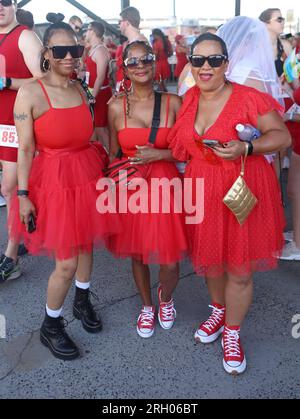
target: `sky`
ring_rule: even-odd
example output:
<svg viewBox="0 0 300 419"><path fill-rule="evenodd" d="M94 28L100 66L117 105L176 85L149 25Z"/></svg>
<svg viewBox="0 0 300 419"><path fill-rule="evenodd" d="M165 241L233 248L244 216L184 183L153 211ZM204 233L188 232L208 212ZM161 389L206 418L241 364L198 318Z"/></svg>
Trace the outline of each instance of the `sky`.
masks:
<svg viewBox="0 0 300 419"><path fill-rule="evenodd" d="M176 0L176 14L178 18L188 19L199 18L223 18L227 19L234 16L235 8L235 0L210 0L209 2L205 0ZM45 17L48 12L61 12L68 18L74 14L84 17L82 13L71 5L65 0L51 0L51 2L44 0L33 0L23 8L31 11L34 15L36 23L40 23L45 22ZM296 18L300 18L300 0L241 0L242 4L242 9L241 14L251 17L258 17L263 10L270 7L277 7L281 9L284 16L288 10L294 10ZM143 18L167 18L173 16L173 0L131 0L131 5L137 7L140 11ZM121 0L79 0L79 2L99 16L105 19L118 19L121 5Z"/></svg>

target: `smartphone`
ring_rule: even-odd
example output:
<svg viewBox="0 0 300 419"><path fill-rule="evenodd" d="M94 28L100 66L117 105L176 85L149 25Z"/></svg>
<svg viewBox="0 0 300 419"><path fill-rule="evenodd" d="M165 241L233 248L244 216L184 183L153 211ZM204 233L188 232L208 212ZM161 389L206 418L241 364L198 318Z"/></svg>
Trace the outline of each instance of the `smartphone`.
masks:
<svg viewBox="0 0 300 419"><path fill-rule="evenodd" d="M203 140L203 144L211 148L213 148L217 146L223 147L223 144L217 140Z"/></svg>
<svg viewBox="0 0 300 419"><path fill-rule="evenodd" d="M32 234L32 233L36 231L36 224L35 217L32 215L34 214L30 214L29 218L28 229L28 233Z"/></svg>

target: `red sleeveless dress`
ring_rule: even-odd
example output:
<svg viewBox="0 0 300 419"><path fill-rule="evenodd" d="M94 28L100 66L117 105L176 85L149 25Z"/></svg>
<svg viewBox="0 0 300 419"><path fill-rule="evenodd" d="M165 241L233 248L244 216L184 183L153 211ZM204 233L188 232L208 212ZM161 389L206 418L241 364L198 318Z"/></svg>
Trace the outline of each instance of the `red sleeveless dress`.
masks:
<svg viewBox="0 0 300 419"><path fill-rule="evenodd" d="M148 213L136 213L128 212L125 214L119 214L122 225L122 234L112 236L107 243L107 247L116 257L123 258L131 257L139 260L146 264L151 264L151 263L163 265L176 263L183 259L187 253L187 241L185 232L184 215L175 213L174 208L174 203L173 192L171 191L171 209L170 213L163 213L161 205L157 213L150 213L151 194L154 190L151 186L151 180L164 178L170 180L177 178L180 183L181 181L178 171L174 163L165 161L159 161L151 164L150 176L147 180L148 184L148 189L145 193L149 202ZM132 157L136 155L136 145L143 146L148 144L151 128L130 128L127 126L126 109L126 99L124 99L125 128L118 132L119 143L125 156ZM169 98L168 100L166 126L159 129L155 144L155 148L164 149L168 148L167 138L171 128L168 128ZM128 203L132 198L135 191L128 191ZM159 190L159 202L162 203L162 192Z"/></svg>
<svg viewBox="0 0 300 419"><path fill-rule="evenodd" d="M165 51L163 41L160 39L154 41L153 45L153 49L154 53L156 56L156 72L155 79L156 81L165 80L169 79L171 77L171 73L170 66L168 60L168 56L166 52Z"/></svg>
<svg viewBox="0 0 300 419"><path fill-rule="evenodd" d="M6 77L10 78L25 79L31 78L32 76L25 63L23 55L20 50L18 45L20 36L24 30L28 30L28 28L24 26L20 26L8 36L0 47L0 55L5 56L6 70ZM17 91L5 89L0 92L0 125L14 125L13 111L15 100L17 95ZM18 149L16 148L6 147L0 146L0 160L12 162L17 162ZM0 44L5 36L5 34L0 34Z"/></svg>
<svg viewBox="0 0 300 419"><path fill-rule="evenodd" d="M98 196L96 186L99 179L103 177L104 159L97 146L90 145L89 140L93 132L92 116L82 96L82 105L71 108L53 108L51 102L43 84L39 81L49 104L49 110L40 117L34 121L34 131L38 155L34 158L30 174L29 184L30 198L37 210L37 217L36 221L37 229L33 234L26 233L24 226L20 223L18 199L14 200L13 207L10 214L11 238L17 240L23 236L30 254L45 254L61 260L71 259L81 253L88 253L92 251L94 245L101 244L113 232L118 231L118 215L100 215L95 207Z"/></svg>
<svg viewBox="0 0 300 419"><path fill-rule="evenodd" d="M178 51L178 47L177 46L176 51L177 63L175 69L174 76L177 78L179 78L184 68L188 62L187 56L186 53L182 52L184 53Z"/></svg>
<svg viewBox="0 0 300 419"><path fill-rule="evenodd" d="M275 110L282 111L280 105L268 95L251 88L233 83L233 93L215 123L200 137L195 131L194 126L201 92L197 86L193 88L188 92L176 124L169 138L170 146L176 159L189 162L184 178L192 180L192 194L196 194L196 179L204 179L204 218L201 224L187 225L190 253L195 270L198 274L211 278L219 278L226 272L241 276L248 275L254 271L263 271L276 268L278 264L277 256L281 253L284 244L283 231L285 223L278 181L274 170L263 156L249 156L246 162L245 179L248 186L258 200L258 204L252 212L244 225L240 226L232 212L223 203L224 198L240 174L241 168L241 160L229 161L219 158L208 148L201 144L202 139L218 140L225 143L231 140L239 140L235 127L239 123L257 126L257 119L259 115L265 115Z"/></svg>
<svg viewBox="0 0 300 419"><path fill-rule="evenodd" d="M101 89L96 98L96 103L94 108L95 118L94 123L95 127L108 127L108 103L112 96L112 91L109 83L108 72L107 68L107 73ZM97 66L90 56L87 56L85 62L86 66L86 70L90 73L89 80L89 87L93 89L97 78Z"/></svg>

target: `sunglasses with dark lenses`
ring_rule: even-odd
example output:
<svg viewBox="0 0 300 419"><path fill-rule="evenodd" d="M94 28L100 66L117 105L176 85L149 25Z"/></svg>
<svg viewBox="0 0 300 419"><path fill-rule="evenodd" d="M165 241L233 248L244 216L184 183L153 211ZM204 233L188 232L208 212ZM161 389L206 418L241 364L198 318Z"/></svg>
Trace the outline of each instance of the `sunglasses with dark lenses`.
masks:
<svg viewBox="0 0 300 419"><path fill-rule="evenodd" d="M155 55L151 54L149 54L139 58L138 57L134 57L128 58L124 61L124 66L127 68L135 68L139 66L141 64L144 66L148 66L153 64L155 61Z"/></svg>
<svg viewBox="0 0 300 419"><path fill-rule="evenodd" d="M275 19L278 23L282 23L285 22L285 18L281 17L279 17Z"/></svg>
<svg viewBox="0 0 300 419"><path fill-rule="evenodd" d="M80 45L76 45L74 46L57 46L49 47L50 50L52 50L54 60L55 59L62 59L66 58L66 57L69 52L73 59L78 59L82 57L84 52L84 46Z"/></svg>
<svg viewBox="0 0 300 419"><path fill-rule="evenodd" d="M207 56L197 55L192 55L189 57L190 63L191 63L193 67L199 68L203 67L206 61L207 61L210 66L210 67L215 68L221 67L224 62L228 60L228 57L225 55L212 55L205 57Z"/></svg>
<svg viewBox="0 0 300 419"><path fill-rule="evenodd" d="M7 7L12 6L13 2L14 4L13 0L0 0L0 5L1 3L3 7Z"/></svg>

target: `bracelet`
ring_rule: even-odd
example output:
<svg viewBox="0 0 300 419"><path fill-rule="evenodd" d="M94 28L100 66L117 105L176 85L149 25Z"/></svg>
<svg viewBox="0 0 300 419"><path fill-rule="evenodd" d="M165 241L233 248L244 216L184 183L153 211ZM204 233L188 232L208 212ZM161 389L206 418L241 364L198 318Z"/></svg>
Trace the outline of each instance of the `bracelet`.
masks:
<svg viewBox="0 0 300 419"><path fill-rule="evenodd" d="M17 196L20 197L28 197L29 195L29 191L27 190L18 190L17 192Z"/></svg>
<svg viewBox="0 0 300 419"><path fill-rule="evenodd" d="M6 89L10 89L10 88L12 84L12 79L10 78L6 78Z"/></svg>
<svg viewBox="0 0 300 419"><path fill-rule="evenodd" d="M247 156L249 156L253 155L254 149L253 143L249 141L246 141L247 147L248 148L247 152Z"/></svg>

